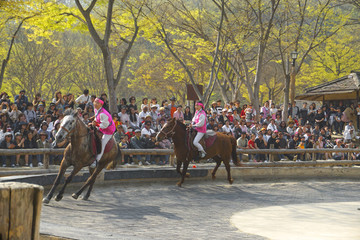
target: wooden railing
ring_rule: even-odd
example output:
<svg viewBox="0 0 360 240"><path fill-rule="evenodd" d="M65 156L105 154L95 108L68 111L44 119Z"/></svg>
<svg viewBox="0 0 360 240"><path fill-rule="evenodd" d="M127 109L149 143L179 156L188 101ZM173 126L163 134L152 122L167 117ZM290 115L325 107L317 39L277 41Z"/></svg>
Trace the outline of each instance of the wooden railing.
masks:
<svg viewBox="0 0 360 240"><path fill-rule="evenodd" d="M360 153L360 148L353 148L331 149L323 148L321 149L237 149L237 154L269 154L270 158L270 163L243 163L242 162L243 166L260 167L270 167L275 166L279 167L284 166L322 166L345 165L349 165L360 164L360 160L350 161L351 153ZM294 154L302 154L307 153L312 155L312 159L315 159L315 153L321 153L323 154L328 153L330 154L335 152L342 153L348 153L348 157L347 161L336 161L330 160L321 161L290 162L285 163L281 162L272 163L272 156L279 154L289 155ZM59 148L55 149L49 148L43 148L41 149L0 149L0 156L3 155L7 156L14 155L37 155L41 154L44 155L44 168L49 168L49 155L58 155L63 154L65 148ZM123 159L125 155L170 155L170 160L169 164L173 165L175 160L174 149L122 149L121 152Z"/></svg>

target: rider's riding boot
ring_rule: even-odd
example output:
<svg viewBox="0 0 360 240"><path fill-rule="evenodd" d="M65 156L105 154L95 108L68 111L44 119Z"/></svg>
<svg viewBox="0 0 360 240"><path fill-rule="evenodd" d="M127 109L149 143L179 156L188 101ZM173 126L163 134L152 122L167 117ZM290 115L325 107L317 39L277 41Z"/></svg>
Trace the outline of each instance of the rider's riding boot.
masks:
<svg viewBox="0 0 360 240"><path fill-rule="evenodd" d="M200 153L200 157L203 158L206 156L206 152L205 151L201 151Z"/></svg>

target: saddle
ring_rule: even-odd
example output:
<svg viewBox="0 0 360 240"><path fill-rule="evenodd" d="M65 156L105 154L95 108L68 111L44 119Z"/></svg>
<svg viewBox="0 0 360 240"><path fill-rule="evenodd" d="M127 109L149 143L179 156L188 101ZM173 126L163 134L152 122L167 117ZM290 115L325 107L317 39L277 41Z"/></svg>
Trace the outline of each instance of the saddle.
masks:
<svg viewBox="0 0 360 240"><path fill-rule="evenodd" d="M199 142L203 147L206 152L206 149L211 147L214 143L217 137L217 133L212 130L207 130L204 136ZM193 144L194 138L196 137L197 131L194 129L189 129L187 132L188 137L187 138L187 143L189 150L193 150L197 151L197 149Z"/></svg>
<svg viewBox="0 0 360 240"><path fill-rule="evenodd" d="M96 156L98 154L101 152L102 145L101 140L103 135L100 131L95 128L90 128L89 134L90 132L90 141L91 147L90 147L92 154ZM105 147L104 154L110 151L115 143L113 138L111 138L108 142Z"/></svg>

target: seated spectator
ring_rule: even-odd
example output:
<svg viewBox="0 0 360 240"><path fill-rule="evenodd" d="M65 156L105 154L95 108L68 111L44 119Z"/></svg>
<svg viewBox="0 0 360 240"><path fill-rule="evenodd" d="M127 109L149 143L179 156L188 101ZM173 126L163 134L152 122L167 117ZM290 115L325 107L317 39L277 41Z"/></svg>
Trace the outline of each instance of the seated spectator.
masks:
<svg viewBox="0 0 360 240"><path fill-rule="evenodd" d="M21 114L23 113L19 110L18 109L17 105L14 103L13 102L10 106L11 110L8 114L11 124L15 124L18 119L20 114Z"/></svg>
<svg viewBox="0 0 360 240"><path fill-rule="evenodd" d="M162 141L158 142L155 143L155 148L162 149L171 149L171 143L169 139L165 138ZM158 164L161 165L163 165L168 164L170 155L159 155L159 157L160 159ZM156 136L157 135L153 136L156 137Z"/></svg>
<svg viewBox="0 0 360 240"><path fill-rule="evenodd" d="M121 125L123 124L119 121L118 114L117 113L113 113L112 116L113 121L115 125L115 129L116 128L120 125Z"/></svg>
<svg viewBox="0 0 360 240"><path fill-rule="evenodd" d="M39 132L38 130L39 135L42 133L46 133L47 135L47 140L49 140L50 142L50 140L52 136L51 137L51 133L52 132L48 131L48 126L47 122L43 122L40 127Z"/></svg>
<svg viewBox="0 0 360 240"><path fill-rule="evenodd" d="M248 147L248 139L246 137L246 132L241 132L241 134L240 138L237 139L237 148L242 149L247 149ZM240 153L239 156L240 161L242 161L242 153Z"/></svg>
<svg viewBox="0 0 360 240"><path fill-rule="evenodd" d="M124 136L126 135L124 129L122 125L118 125L116 129L118 130L114 133L115 142L116 141L118 143L120 143Z"/></svg>
<svg viewBox="0 0 360 240"><path fill-rule="evenodd" d="M16 144L14 140L13 142L13 137L11 132L6 132L5 134L5 138L0 144L0 148L3 149L12 149L16 148ZM10 161L11 167L15 167L15 164L16 156L12 155L13 156L7 156L3 155L2 157L1 155L2 161L2 167L6 167L7 165L6 160L7 162L7 158L11 160Z"/></svg>
<svg viewBox="0 0 360 240"><path fill-rule="evenodd" d="M120 148L121 149L128 149L129 147L128 134L127 136L126 134L122 136L120 142L118 143ZM131 164L132 163L131 158L131 156L129 155L124 155L124 164L127 165Z"/></svg>
<svg viewBox="0 0 360 240"><path fill-rule="evenodd" d="M225 121L225 125L223 127L222 125L223 132L228 133L226 134L231 134L231 135L233 134L233 130L231 126L230 127L230 122L228 119Z"/></svg>
<svg viewBox="0 0 360 240"><path fill-rule="evenodd" d="M344 153L340 152L334 152L332 155L333 159L336 160L344 160L345 158L345 157ZM341 139L337 139L336 141L336 145L332 148L336 149L340 149L344 147L342 147L342 143L343 143Z"/></svg>
<svg viewBox="0 0 360 240"><path fill-rule="evenodd" d="M142 137L141 135L141 131L140 129L136 129L135 132L135 136L132 137L130 143L131 141L131 147L134 149L145 149L145 137ZM141 155L136 155L137 162L135 162L139 165L143 165L142 158L141 160ZM146 159L145 164L149 164L150 157L149 155L145 155L147 156Z"/></svg>
<svg viewBox="0 0 360 240"><path fill-rule="evenodd" d="M36 113L33 108L33 104L32 103L28 103L27 108L24 112L26 119L27 122L32 122L36 123L37 121L37 117Z"/></svg>
<svg viewBox="0 0 360 240"><path fill-rule="evenodd" d="M256 135L255 134L251 134L251 136L248 142L248 148L251 149L258 149L255 143L256 137ZM251 161L251 159L252 155L250 153L249 155L249 161ZM256 159L254 159L254 162L256 162Z"/></svg>
<svg viewBox="0 0 360 240"><path fill-rule="evenodd" d="M31 130L29 131L28 131L26 136L25 137L24 145L24 149L33 149L37 148L37 144L36 139L32 130ZM33 157L33 155L25 155L25 166L33 167L33 161L32 163Z"/></svg>
<svg viewBox="0 0 360 240"><path fill-rule="evenodd" d="M18 132L16 134L15 132L15 137L16 149L24 149L24 143L25 139L22 134L23 133ZM19 164L21 155L19 154L17 155L16 156L16 165L18 168ZM29 166L27 160L27 164L24 165Z"/></svg>
<svg viewBox="0 0 360 240"><path fill-rule="evenodd" d="M18 109L21 111L27 110L26 109L27 105L29 101L28 102L28 98L25 94L26 91L25 90L21 90L18 95L17 94L14 98L14 103L17 104Z"/></svg>
<svg viewBox="0 0 360 240"><path fill-rule="evenodd" d="M209 118L209 122L207 124L206 129L209 130L214 130L215 122L213 118Z"/></svg>
<svg viewBox="0 0 360 240"><path fill-rule="evenodd" d="M150 138L150 136L154 133L156 132L151 128L152 126L152 125L151 121L148 120L144 122L144 126L141 131L141 136L143 137Z"/></svg>

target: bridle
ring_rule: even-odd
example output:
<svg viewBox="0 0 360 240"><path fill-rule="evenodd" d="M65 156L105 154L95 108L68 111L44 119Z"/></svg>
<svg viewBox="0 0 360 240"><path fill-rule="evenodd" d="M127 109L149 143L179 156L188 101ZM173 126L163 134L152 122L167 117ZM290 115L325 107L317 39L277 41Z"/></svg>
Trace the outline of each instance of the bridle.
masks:
<svg viewBox="0 0 360 240"><path fill-rule="evenodd" d="M63 126L60 126L60 129L63 129L66 133L67 131L68 136L72 134L75 130L75 126L72 130L69 130ZM84 137L89 135L88 132L89 132L89 128L87 128L87 133L85 134L86 135L78 136L79 138Z"/></svg>
<svg viewBox="0 0 360 240"><path fill-rule="evenodd" d="M168 134L171 138L175 133L174 130L177 125L177 121L175 121L175 123L173 127L170 131L166 132L164 132L162 128L159 133L159 134L162 133L165 135L165 138L168 138Z"/></svg>

